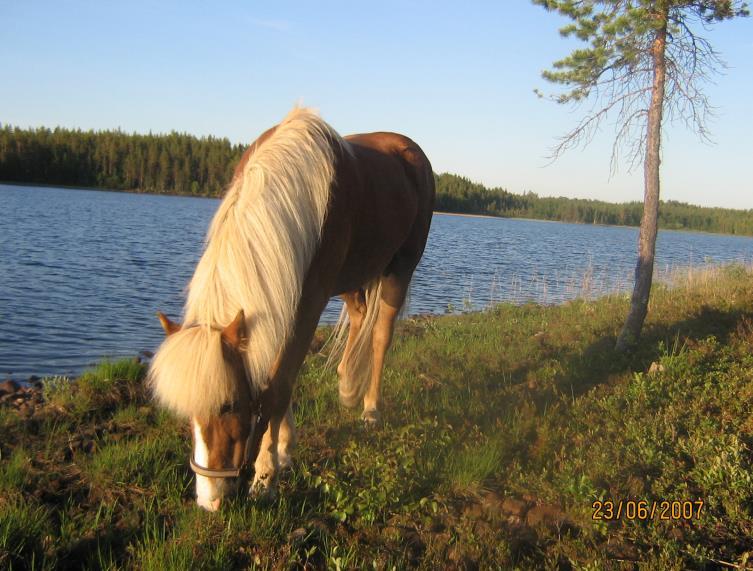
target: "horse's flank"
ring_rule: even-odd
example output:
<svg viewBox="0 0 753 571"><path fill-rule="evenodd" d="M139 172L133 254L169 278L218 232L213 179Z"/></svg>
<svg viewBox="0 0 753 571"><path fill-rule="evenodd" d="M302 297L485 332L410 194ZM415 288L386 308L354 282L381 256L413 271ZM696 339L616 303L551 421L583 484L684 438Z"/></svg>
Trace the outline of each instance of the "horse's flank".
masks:
<svg viewBox="0 0 753 571"><path fill-rule="evenodd" d="M327 211L335 170L333 145L348 146L337 133L309 109L293 110L239 168L210 226L204 251L189 286L183 329L168 338L157 353L151 366L150 381L157 397L164 405L183 416L209 417L217 413L223 404L233 400L236 388L223 363L219 329L229 323L241 308L246 312L249 339L244 352L249 375L256 391L264 389L269 371L291 331L306 274L318 245Z"/></svg>

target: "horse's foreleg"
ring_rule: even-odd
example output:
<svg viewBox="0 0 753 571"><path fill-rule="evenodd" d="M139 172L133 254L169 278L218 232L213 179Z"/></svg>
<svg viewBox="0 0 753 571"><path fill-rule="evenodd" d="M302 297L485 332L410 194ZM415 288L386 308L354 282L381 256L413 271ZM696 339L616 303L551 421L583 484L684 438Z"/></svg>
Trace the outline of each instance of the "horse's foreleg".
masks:
<svg viewBox="0 0 753 571"><path fill-rule="evenodd" d="M258 455L254 465L255 475L250 491L253 495L270 496L274 494L276 479L280 469L289 468L292 464L292 455L297 443L297 439L294 420L291 406L289 403L286 413L281 417L276 418L272 417L269 422L268 427L262 439Z"/></svg>
<svg viewBox="0 0 753 571"><path fill-rule="evenodd" d="M284 348L280 353L270 373L267 398L262 401L266 409L263 413L269 417L269 425L263 437L255 463L255 475L249 491L253 495L270 497L274 495L281 465L291 463L290 455L295 444L295 431L290 404L294 381L308 350L317 325L319 316L325 307L328 297L323 290L313 292L305 290L299 305L293 332Z"/></svg>
<svg viewBox="0 0 753 571"><path fill-rule="evenodd" d="M278 449L279 435L281 422L280 418L271 417L269 421L267 429L262 439L257 457L254 466L254 478L248 493L252 495L265 498L274 496L279 463L278 454Z"/></svg>
<svg viewBox="0 0 753 571"><path fill-rule="evenodd" d="M279 435L277 444L278 462L281 469L286 469L292 466L292 456L297 444L297 438L295 426L295 422L292 411L292 407L290 404L280 426Z"/></svg>

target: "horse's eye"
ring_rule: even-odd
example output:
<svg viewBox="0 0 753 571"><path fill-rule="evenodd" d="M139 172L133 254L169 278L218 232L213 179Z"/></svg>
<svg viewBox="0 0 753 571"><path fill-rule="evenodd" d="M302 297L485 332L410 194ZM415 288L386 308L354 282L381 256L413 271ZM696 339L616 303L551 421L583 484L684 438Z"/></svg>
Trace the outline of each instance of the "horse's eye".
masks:
<svg viewBox="0 0 753 571"><path fill-rule="evenodd" d="M220 409L220 415L228 414L228 413L232 412L233 408L232 404L228 403L225 403Z"/></svg>

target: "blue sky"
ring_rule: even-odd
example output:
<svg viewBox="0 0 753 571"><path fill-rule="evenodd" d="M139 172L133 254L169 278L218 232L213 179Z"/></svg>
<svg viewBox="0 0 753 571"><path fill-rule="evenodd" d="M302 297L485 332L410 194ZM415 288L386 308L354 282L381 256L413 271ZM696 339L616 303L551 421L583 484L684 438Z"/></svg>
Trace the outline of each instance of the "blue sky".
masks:
<svg viewBox="0 0 753 571"><path fill-rule="evenodd" d="M533 88L551 89L540 77L541 70L568 53L575 43L560 38L556 31L565 21L524 0L485 2L263 2L45 2L0 0L1 46L0 123L23 126L60 126L145 132L183 131L195 134L225 136L235 142L250 142L267 127L279 121L296 101L315 107L342 134L390 129L411 136L423 147L438 172L448 171L515 192L533 191L543 195L595 198L613 201L642 200L642 170L628 173L626 164L610 179L611 124L587 148L572 150L552 165L545 157L556 138L577 122L578 111L536 98ZM661 197L712 206L753 208L753 113L753 18L721 24L707 34L730 67L707 91L718 112L711 124L714 145L705 144L679 124L665 128Z"/></svg>

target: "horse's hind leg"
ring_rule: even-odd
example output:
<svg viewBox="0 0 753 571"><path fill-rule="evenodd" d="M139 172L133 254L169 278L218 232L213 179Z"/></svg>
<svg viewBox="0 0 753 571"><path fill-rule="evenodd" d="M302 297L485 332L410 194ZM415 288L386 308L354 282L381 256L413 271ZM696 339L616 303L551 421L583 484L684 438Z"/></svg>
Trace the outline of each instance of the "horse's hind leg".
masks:
<svg viewBox="0 0 753 571"><path fill-rule="evenodd" d="M385 356L391 344L395 323L406 297L412 272L400 275L392 273L382 277L381 282L381 298L379 302L379 310L372 337L373 360L370 383L364 398L364 411L362 417L365 423L372 425L377 423L380 417L381 393L381 381Z"/></svg>
<svg viewBox="0 0 753 571"><path fill-rule="evenodd" d="M358 335L365 315L366 310L365 295L363 289L345 293L340 296L345 303L349 321L347 342L344 350L342 358L337 368L337 373L341 377L347 374L346 367L346 363L354 342Z"/></svg>

